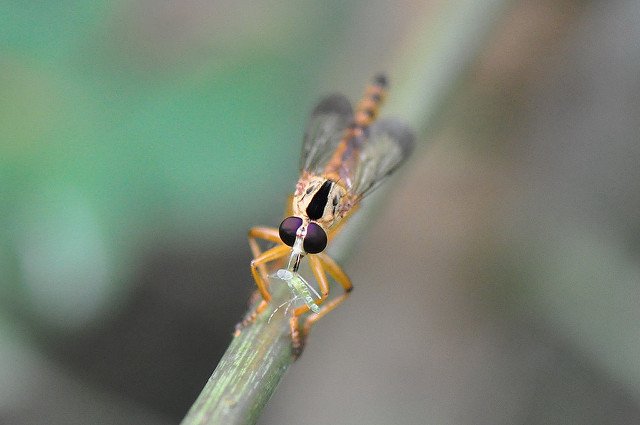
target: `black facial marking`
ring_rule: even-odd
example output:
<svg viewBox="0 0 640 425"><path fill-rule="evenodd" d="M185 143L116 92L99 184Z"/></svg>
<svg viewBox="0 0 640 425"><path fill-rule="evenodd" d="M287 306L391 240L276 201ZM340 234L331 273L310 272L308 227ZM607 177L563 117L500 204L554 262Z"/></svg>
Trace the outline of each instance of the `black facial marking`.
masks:
<svg viewBox="0 0 640 425"><path fill-rule="evenodd" d="M325 207L328 201L328 196L333 184L330 180L326 180L323 184L319 190L315 194L308 205L306 211L308 217L312 220L317 220L321 218L324 212Z"/></svg>

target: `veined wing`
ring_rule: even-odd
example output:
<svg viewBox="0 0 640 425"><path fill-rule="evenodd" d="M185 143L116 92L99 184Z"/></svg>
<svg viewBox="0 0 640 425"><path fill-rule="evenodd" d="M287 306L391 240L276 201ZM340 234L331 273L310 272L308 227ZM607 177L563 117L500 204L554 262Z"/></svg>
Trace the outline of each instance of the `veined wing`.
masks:
<svg viewBox="0 0 640 425"><path fill-rule="evenodd" d="M349 171L351 183L350 191L361 199L378 186L381 182L401 165L408 157L413 150L415 137L412 130L401 121L393 119L383 119L376 122L369 127L368 140L364 140L360 147L354 169Z"/></svg>
<svg viewBox="0 0 640 425"><path fill-rule="evenodd" d="M301 170L307 171L316 174L320 174L331 157L339 143L348 124L352 121L353 111L350 103L348 99L342 95L338 94L334 94L323 99L317 104L312 113L306 129L303 144L300 165Z"/></svg>

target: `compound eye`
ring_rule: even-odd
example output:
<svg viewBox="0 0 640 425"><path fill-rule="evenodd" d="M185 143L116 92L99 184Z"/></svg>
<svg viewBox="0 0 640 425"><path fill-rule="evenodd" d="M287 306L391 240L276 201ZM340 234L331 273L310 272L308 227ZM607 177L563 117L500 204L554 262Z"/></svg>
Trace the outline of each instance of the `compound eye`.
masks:
<svg viewBox="0 0 640 425"><path fill-rule="evenodd" d="M296 237L296 233L299 227L303 225L303 220L298 217L292 216L284 219L279 227L279 235L282 241L287 245L291 247L294 245Z"/></svg>
<svg viewBox="0 0 640 425"><path fill-rule="evenodd" d="M327 244L327 236L325 232L322 227L317 224L312 222L308 225L307 229L307 233L304 239L303 246L306 253L312 254L316 254L322 252L325 248Z"/></svg>

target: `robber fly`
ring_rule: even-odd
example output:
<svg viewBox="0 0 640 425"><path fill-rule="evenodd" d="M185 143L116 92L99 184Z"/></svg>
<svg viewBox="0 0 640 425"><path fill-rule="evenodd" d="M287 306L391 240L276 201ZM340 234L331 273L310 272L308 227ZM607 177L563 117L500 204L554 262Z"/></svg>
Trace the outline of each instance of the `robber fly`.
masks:
<svg viewBox="0 0 640 425"><path fill-rule="evenodd" d="M305 133L300 164L301 173L294 194L290 197L286 217L278 228L254 227L249 232L249 242L254 258L251 264L251 271L259 292L263 298L254 315L260 314L272 299L269 290L267 264L289 257L287 268L278 272L289 271L289 282L296 282L300 289L302 284L296 275L302 259L307 256L320 291L319 298L314 300L304 295L305 304L294 309L290 320L294 349L299 349L313 324L345 300L353 288L349 278L332 258L323 252L330 241L334 238L351 215L356 211L360 201L403 163L413 149L414 135L405 124L392 119L376 120L387 84L386 78L379 74L367 88L354 113L349 101L342 95L332 95L321 100L313 110ZM329 285L327 273L345 290L342 294L328 301ZM257 243L258 239L278 244L263 252ZM306 319L303 327L299 328L299 317L311 309L315 312Z"/></svg>

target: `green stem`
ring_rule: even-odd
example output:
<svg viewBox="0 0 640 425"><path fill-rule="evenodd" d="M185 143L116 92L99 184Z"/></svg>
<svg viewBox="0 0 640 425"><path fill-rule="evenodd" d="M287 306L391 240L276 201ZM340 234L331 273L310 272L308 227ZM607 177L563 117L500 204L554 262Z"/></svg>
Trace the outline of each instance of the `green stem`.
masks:
<svg viewBox="0 0 640 425"><path fill-rule="evenodd" d="M243 329L239 335L235 336L206 385L182 422L182 425L223 424L227 425L254 424L288 367L294 360L292 353L289 323L288 316L284 314L284 307L272 315L273 309L291 297L285 282L272 281L273 297L270 308L258 316L255 322Z"/></svg>

